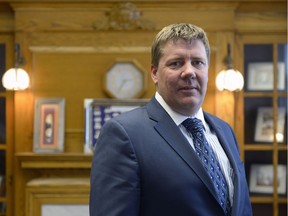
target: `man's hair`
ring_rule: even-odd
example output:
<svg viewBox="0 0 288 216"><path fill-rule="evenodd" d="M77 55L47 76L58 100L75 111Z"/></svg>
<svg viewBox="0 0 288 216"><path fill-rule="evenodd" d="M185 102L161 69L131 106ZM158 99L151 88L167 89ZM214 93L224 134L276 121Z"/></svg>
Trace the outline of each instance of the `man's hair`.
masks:
<svg viewBox="0 0 288 216"><path fill-rule="evenodd" d="M194 40L201 40L204 44L208 61L209 63L210 57L210 47L208 39L206 34L204 30L201 28L192 24L186 23L181 23L177 24L172 24L163 28L156 36L152 44L151 51L151 63L156 67L158 67L159 60L163 54L163 48L167 42L172 40L175 42L180 39L182 39L188 42L192 42Z"/></svg>

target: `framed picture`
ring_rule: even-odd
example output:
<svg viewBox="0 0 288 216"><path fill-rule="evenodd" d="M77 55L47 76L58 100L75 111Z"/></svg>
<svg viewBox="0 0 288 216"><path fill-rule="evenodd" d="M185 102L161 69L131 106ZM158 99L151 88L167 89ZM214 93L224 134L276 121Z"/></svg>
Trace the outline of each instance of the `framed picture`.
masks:
<svg viewBox="0 0 288 216"><path fill-rule="evenodd" d="M250 192L255 193L266 193L268 194L273 193L274 182L273 175L273 165L269 164L253 164L251 165L250 176L250 184L249 182L250 188ZM277 187L278 193L279 194L285 194L286 192L286 165L278 165L277 168L277 176L278 176L277 181L278 189Z"/></svg>
<svg viewBox="0 0 288 216"><path fill-rule="evenodd" d="M34 125L34 152L45 153L50 153L63 152L64 148L64 113L65 99L61 98L39 98L35 100Z"/></svg>
<svg viewBox="0 0 288 216"><path fill-rule="evenodd" d="M247 90L254 90L258 91L265 90L273 90L273 63L271 62L260 62L258 63L250 63L248 66L248 77ZM278 68L278 90L284 90L285 88L285 63L283 62L279 62L277 66Z"/></svg>
<svg viewBox="0 0 288 216"><path fill-rule="evenodd" d="M108 120L120 114L144 105L149 101L145 99L131 99L127 100L109 99L84 99L85 121L85 138L84 153L93 153L94 149L102 127Z"/></svg>
<svg viewBox="0 0 288 216"><path fill-rule="evenodd" d="M274 129L273 124L274 124L273 119L273 108L271 107L261 107L259 108L258 108L256 124L255 131L255 141L258 142L273 142ZM277 142L282 143L284 140L284 136L285 116L286 112L284 107L279 107L278 110L277 127L277 131L276 136Z"/></svg>

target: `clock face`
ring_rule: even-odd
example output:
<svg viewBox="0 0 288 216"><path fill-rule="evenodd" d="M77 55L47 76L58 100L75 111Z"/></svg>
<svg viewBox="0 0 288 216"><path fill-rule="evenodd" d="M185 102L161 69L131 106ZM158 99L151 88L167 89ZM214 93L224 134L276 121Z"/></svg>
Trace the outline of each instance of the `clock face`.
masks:
<svg viewBox="0 0 288 216"><path fill-rule="evenodd" d="M143 92L145 88L145 80L144 71L143 71L137 66L132 62L118 62L113 65L107 72L105 77L105 81L106 89L107 93L113 97L121 99L126 99L135 98L139 96L139 94L143 93Z"/></svg>

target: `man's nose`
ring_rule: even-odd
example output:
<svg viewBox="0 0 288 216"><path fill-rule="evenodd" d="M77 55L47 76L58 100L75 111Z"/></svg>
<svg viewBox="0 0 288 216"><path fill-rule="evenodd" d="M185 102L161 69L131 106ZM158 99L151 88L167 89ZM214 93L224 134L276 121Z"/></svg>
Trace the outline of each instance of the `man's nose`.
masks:
<svg viewBox="0 0 288 216"><path fill-rule="evenodd" d="M182 76L192 78L196 78L196 68L190 63L186 63L183 67L183 69Z"/></svg>

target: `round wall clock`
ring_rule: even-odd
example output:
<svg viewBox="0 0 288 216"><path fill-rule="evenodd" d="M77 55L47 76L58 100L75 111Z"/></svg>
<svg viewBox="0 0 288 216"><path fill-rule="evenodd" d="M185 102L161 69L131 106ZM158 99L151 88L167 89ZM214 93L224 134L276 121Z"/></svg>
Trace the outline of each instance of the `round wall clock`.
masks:
<svg viewBox="0 0 288 216"><path fill-rule="evenodd" d="M114 98L121 99L126 99L139 98L146 90L146 77L145 72L139 65L136 61L132 60L125 61L116 61L106 72L104 76L104 89L108 95Z"/></svg>

